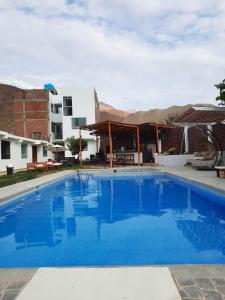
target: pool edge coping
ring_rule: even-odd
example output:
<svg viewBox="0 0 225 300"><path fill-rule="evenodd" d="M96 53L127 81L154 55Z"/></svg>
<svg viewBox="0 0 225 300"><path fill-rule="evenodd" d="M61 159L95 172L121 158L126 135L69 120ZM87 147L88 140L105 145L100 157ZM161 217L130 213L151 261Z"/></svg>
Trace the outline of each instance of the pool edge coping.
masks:
<svg viewBox="0 0 225 300"><path fill-rule="evenodd" d="M0 195L0 206L16 199L17 197L25 195L37 189L45 186L49 184L51 184L69 176L74 175L72 174L76 172L76 170L67 170L53 174L49 174L43 177L41 177L29 180L24 182L18 183L4 187L0 188L0 193L2 189L7 188L12 188L11 194L9 191L8 195L2 196ZM13 189L18 187L18 186L22 184L25 184L24 189L18 190L20 191L14 191ZM36 183L37 179L42 179L44 178L47 180L44 182L40 182L40 184ZM32 183L35 181L34 185ZM48 176L48 178L45 177Z"/></svg>
<svg viewBox="0 0 225 300"><path fill-rule="evenodd" d="M72 175L80 171L80 174L87 173L91 174L96 173L106 172L113 176L115 170L123 170L129 172L129 170L134 170L139 168L128 168L126 169L118 167L119 168L107 169L95 169L67 170L59 172L53 174L49 174L45 176L29 180L24 182L18 183L4 187L0 188L0 194L2 189L9 188L12 190L11 193L6 191L7 195L0 196L0 206L8 202L12 201L16 198L31 192L37 189L53 183L57 181ZM156 167L147 167L139 169L147 171L153 170L165 175L171 175L175 177L179 178L193 184L198 184L206 188L210 188L219 193L225 195L225 189L218 188L213 184L204 183L202 180L195 179L191 179L187 176L184 176L170 170L161 170ZM19 189L21 190L14 191L14 187L15 188L22 184L25 184L24 189ZM126 174L119 174L122 176L126 176ZM38 179L41 181L39 184L37 183ZM45 180L43 183L43 178ZM104 176L104 174L101 175Z"/></svg>

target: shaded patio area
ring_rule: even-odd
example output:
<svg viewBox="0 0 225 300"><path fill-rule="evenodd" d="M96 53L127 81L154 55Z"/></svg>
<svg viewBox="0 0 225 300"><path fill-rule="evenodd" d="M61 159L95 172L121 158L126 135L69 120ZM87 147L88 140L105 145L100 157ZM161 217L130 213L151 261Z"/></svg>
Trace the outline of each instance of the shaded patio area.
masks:
<svg viewBox="0 0 225 300"><path fill-rule="evenodd" d="M168 125L152 123L133 124L129 124L110 121L106 121L80 127L80 142L82 138L82 131L85 130L90 131L92 135L96 135L97 151L96 155L102 163L109 164L110 168L116 165L136 165L140 166L146 163L150 163L154 164L154 154L156 153L159 155L161 151L161 138L164 129L167 129L173 127ZM82 164L82 150L80 147L80 160Z"/></svg>

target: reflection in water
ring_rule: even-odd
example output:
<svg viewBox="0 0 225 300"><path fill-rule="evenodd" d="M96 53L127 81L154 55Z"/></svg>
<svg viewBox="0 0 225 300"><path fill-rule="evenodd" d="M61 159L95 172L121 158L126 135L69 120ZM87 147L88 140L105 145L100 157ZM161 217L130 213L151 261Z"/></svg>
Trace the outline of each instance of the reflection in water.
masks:
<svg viewBox="0 0 225 300"><path fill-rule="evenodd" d="M156 175L154 176L141 176L97 178L81 177L70 178L53 184L23 197L9 204L2 206L0 213L0 267L60 266L69 265L124 265L176 263L225 263L225 207L219 203L218 196L213 197L218 201L210 201L198 190L191 185L176 181L168 176Z"/></svg>

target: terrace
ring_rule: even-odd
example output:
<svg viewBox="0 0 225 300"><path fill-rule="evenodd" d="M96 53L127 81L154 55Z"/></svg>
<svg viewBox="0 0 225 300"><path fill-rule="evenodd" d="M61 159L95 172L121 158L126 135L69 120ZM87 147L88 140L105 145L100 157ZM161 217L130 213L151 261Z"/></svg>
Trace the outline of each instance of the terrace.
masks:
<svg viewBox="0 0 225 300"><path fill-rule="evenodd" d="M158 134L162 135L164 130L173 127L168 125L152 123L132 124L128 124L110 121L100 122L92 125L80 126L80 139L82 139L82 131L85 130L91 132L91 135L95 135L97 140L97 152L102 152L101 160L100 162L104 164L108 163L111 168L117 165L140 165L148 163L153 163L155 152L158 156L161 151L161 139ZM81 154L80 159L82 163L82 151L80 151Z"/></svg>

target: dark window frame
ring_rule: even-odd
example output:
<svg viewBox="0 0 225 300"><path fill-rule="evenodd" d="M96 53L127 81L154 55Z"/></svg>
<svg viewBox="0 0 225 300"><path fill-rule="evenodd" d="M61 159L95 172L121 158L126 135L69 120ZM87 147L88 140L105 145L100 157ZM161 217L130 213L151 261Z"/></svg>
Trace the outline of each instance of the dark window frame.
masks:
<svg viewBox="0 0 225 300"><path fill-rule="evenodd" d="M43 146L42 151L43 157L48 157L48 151L47 146Z"/></svg>
<svg viewBox="0 0 225 300"><path fill-rule="evenodd" d="M71 128L73 129L77 129L81 126L83 126L87 125L87 118L85 117L75 117L71 118ZM85 122L80 122L81 120Z"/></svg>
<svg viewBox="0 0 225 300"><path fill-rule="evenodd" d="M10 159L11 157L11 145L10 141L2 140L1 141L1 158L2 160L6 159ZM6 146L7 148L7 149L5 148Z"/></svg>
<svg viewBox="0 0 225 300"><path fill-rule="evenodd" d="M66 116L72 116L73 114L72 100L72 96L63 96L63 115Z"/></svg>

